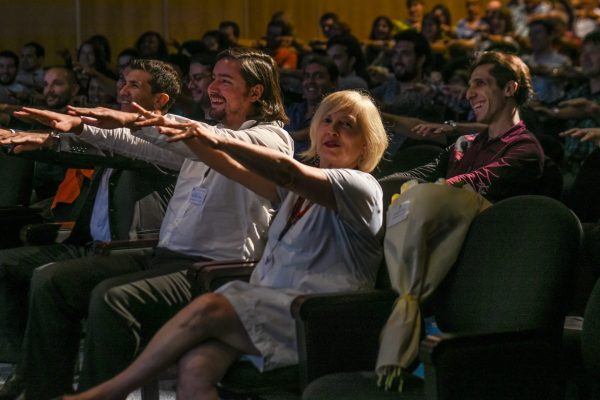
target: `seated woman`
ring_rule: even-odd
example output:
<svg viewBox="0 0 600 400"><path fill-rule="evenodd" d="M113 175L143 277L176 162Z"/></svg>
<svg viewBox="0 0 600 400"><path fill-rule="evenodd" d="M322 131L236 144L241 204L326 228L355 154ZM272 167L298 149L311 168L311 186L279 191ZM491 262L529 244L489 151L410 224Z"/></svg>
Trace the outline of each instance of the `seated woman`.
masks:
<svg viewBox="0 0 600 400"><path fill-rule="evenodd" d="M280 205L269 231L265 252L255 268L249 283L238 281L230 282L214 293L205 294L197 298L160 329L137 359L124 371L110 380L73 398L81 399L122 398L170 365L178 362L177 398L217 399L216 385L232 363L245 353L261 371L297 363L296 339L293 319L289 310L292 300L300 294L359 290L373 287L382 255L382 192L376 180L368 173L377 165L387 145L387 140L379 113L369 96L353 91L342 91L331 94L322 101L310 125L311 148L306 152L306 157L319 157L319 168L303 164L286 155L268 149L212 134L195 124L177 124L140 110L148 120L140 124L161 124L161 132L171 136L171 140L185 140L189 147L210 162L211 167Z"/></svg>

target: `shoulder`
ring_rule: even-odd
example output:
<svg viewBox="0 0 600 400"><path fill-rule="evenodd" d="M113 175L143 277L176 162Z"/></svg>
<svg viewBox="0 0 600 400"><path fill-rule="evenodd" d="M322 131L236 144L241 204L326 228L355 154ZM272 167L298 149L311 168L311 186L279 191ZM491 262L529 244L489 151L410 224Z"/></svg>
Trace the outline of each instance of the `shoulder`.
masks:
<svg viewBox="0 0 600 400"><path fill-rule="evenodd" d="M349 191L355 194L362 193L365 195L378 195L383 192L377 180L372 175L353 169L333 168L335 169L324 169L324 171L332 185L346 191Z"/></svg>

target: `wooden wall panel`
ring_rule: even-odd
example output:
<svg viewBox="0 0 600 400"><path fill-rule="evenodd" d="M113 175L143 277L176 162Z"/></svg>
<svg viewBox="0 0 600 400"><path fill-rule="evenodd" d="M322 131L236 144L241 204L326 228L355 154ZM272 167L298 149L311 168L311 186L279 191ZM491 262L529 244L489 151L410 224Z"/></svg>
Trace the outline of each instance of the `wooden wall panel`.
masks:
<svg viewBox="0 0 600 400"><path fill-rule="evenodd" d="M56 56L56 50L64 48L74 48L76 41L76 22L74 0L56 0L16 1L0 0L0 49L9 49L20 55L22 45L30 41L36 41L46 46L46 65L52 65L58 63L60 58Z"/></svg>
<svg viewBox="0 0 600 400"><path fill-rule="evenodd" d="M284 9L292 16L298 37L306 41L320 37L318 21L321 14L328 11L335 12L352 27L353 33L360 39L367 39L373 18L379 15L387 15L395 19L407 18L405 0L22 0L16 1L0 0L0 48L19 52L23 43L35 39L47 47L47 65L60 62L55 53L58 48L76 49L78 39L83 40L95 33L106 35L111 42L114 62L116 55L124 48L133 46L138 36L144 31L153 30L178 41L197 39L207 30L216 29L220 21L227 19L234 20L240 24L242 36L248 38L259 38L265 35L267 23L273 13ZM446 3L452 11L454 22L464 15L464 1L425 0L427 10L440 2ZM76 26L76 4L80 5L80 38Z"/></svg>

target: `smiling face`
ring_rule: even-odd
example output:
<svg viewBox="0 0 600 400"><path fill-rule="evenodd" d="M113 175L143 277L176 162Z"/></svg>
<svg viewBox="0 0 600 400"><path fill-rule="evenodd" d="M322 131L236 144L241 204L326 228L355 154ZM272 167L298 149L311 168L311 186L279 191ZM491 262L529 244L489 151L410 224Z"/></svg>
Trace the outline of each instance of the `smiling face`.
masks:
<svg viewBox="0 0 600 400"><path fill-rule="evenodd" d="M124 71L124 81L123 85L119 91L118 99L120 103L121 111L132 112L136 112L131 105L132 102L136 102L147 110L157 110L156 102L157 94L152 94L152 88L150 83L152 79L151 74L145 71L133 69L127 70Z"/></svg>
<svg viewBox="0 0 600 400"><path fill-rule="evenodd" d="M497 120L500 115L508 108L508 99L514 98L508 92L509 88L499 88L495 77L490 73L494 66L493 64L482 64L475 68L472 72L466 96L471 106L476 117L477 122L488 124Z"/></svg>
<svg viewBox="0 0 600 400"><path fill-rule="evenodd" d="M62 68L49 68L44 75L44 89L43 93L47 106L52 109L59 109L68 105L79 89L78 85L69 78L69 73Z"/></svg>
<svg viewBox="0 0 600 400"><path fill-rule="evenodd" d="M316 139L316 151L320 158L320 167L325 168L356 168L363 154L366 141L360 129L356 116L346 110L334 110L325 114L317 126Z"/></svg>
<svg viewBox="0 0 600 400"><path fill-rule="evenodd" d="M228 128L232 129L236 129L253 114L254 103L259 100L262 94L262 85L248 86L241 73L241 66L239 61L227 58L223 58L217 62L213 70L213 75L214 79L208 88L211 105L210 114L211 118L221 122Z"/></svg>
<svg viewBox="0 0 600 400"><path fill-rule="evenodd" d="M327 68L323 65L316 63L310 63L304 68L303 77L303 94L306 101L313 104L320 102L323 97L334 90L336 83L332 81Z"/></svg>
<svg viewBox="0 0 600 400"><path fill-rule="evenodd" d="M188 85L193 101L199 104L203 107L207 107L210 106L210 98L208 92L208 88L212 80L212 72L210 68L199 63L192 63L190 66L188 78Z"/></svg>

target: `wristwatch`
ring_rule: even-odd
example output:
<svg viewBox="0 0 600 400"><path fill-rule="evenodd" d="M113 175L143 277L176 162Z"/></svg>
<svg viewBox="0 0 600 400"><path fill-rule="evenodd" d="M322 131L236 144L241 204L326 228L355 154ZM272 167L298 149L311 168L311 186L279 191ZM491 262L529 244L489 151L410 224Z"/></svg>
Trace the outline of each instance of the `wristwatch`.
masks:
<svg viewBox="0 0 600 400"><path fill-rule="evenodd" d="M455 121L451 120L447 120L443 122L445 123L444 124L449 126L453 129L453 133L455 133L457 130L457 123Z"/></svg>
<svg viewBox="0 0 600 400"><path fill-rule="evenodd" d="M54 130L49 132L49 137L52 138L50 148L55 151L58 151L60 146L60 135L56 130L55 132Z"/></svg>

